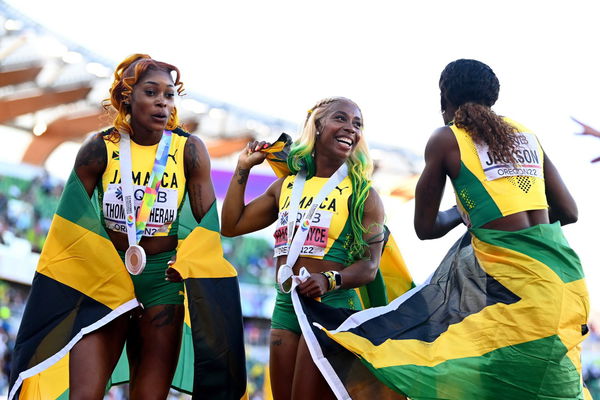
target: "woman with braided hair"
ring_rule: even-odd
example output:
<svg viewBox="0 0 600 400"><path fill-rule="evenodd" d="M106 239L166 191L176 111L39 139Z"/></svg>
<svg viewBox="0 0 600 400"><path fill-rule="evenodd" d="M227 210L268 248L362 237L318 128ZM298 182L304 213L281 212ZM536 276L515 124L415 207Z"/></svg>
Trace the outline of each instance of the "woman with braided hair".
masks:
<svg viewBox="0 0 600 400"><path fill-rule="evenodd" d="M372 165L366 142L362 137L363 119L359 107L349 99L337 97L322 100L308 111L301 136L294 144L287 160L291 175L276 180L263 194L245 205L244 193L250 169L264 161L267 153L259 151L270 146L264 142L251 142L239 157L237 166L224 201L222 213L222 235L236 236L259 230L276 223L274 252L279 276L287 269L296 276L304 266L310 276L296 288L300 295L320 299L323 303L336 307L360 309L361 303L354 289L374 280L382 251L384 210L381 200L370 184ZM296 316L288 289L284 284L278 287L275 307L272 318L270 357L271 388L275 399L322 399L335 398L321 374L312 360Z"/></svg>
<svg viewBox="0 0 600 400"><path fill-rule="evenodd" d="M70 395L77 399L102 399L110 376L119 358L126 340L130 367L130 399L166 399L178 360L184 312L183 282L178 272L169 266L178 244L177 232L181 205L187 190L195 219L199 222L215 200L210 174L210 162L206 147L200 139L181 129L174 100L183 90L179 70L173 65L158 61L145 54L134 54L121 62L115 71L113 83L105 107L114 114L114 127L92 136L81 148L76 158L74 170L90 197L98 189L102 220L111 241L128 267L137 298L141 306L85 336L72 349L70 357ZM131 191L131 211L148 207L145 218L142 211L134 213L133 238L127 214L127 190ZM157 191L153 198L146 195L149 189ZM139 262L145 258L145 267Z"/></svg>
<svg viewBox="0 0 600 400"><path fill-rule="evenodd" d="M491 108L497 100L500 86L497 77L489 66L478 61L461 59L450 63L441 74L440 81L442 117L446 125L433 133L425 150L426 165L417 188L415 219L415 229L420 239L431 239L440 237L462 222L456 210L438 213L446 176L450 177L456 192L458 209L467 226L511 231L559 221L563 225L575 222L577 218L577 207L556 169L539 144L536 137L520 124L495 114ZM478 186L486 191L486 195L475 196L475 177L482 182Z"/></svg>
<svg viewBox="0 0 600 400"><path fill-rule="evenodd" d="M414 225L419 239L438 239L462 222L469 228L469 233L439 266L452 265L444 277L444 299L448 299L445 311L448 323L438 341L449 340L456 344L444 371L432 368L421 375L424 382L431 376L439 393L454 393L443 398L583 398L579 347L587 333L588 297L583 271L579 259L562 234L561 225L577 222L577 208L575 202L536 136L521 124L496 114L491 108L498 98L500 83L490 67L476 60L460 59L446 65L439 80L442 114L445 125L433 133L425 149L425 167L417 185ZM439 211L446 178L450 177L455 193L457 206L447 211ZM417 385L408 385L407 396L418 397ZM461 274L468 278L456 284ZM461 380L470 384L460 385Z"/></svg>

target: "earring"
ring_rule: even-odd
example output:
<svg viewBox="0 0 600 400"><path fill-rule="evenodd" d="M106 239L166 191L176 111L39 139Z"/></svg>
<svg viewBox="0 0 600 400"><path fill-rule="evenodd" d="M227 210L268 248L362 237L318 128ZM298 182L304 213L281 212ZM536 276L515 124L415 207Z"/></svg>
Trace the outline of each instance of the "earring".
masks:
<svg viewBox="0 0 600 400"><path fill-rule="evenodd" d="M320 134L320 133L318 130L316 133L316 136L319 136Z"/></svg>

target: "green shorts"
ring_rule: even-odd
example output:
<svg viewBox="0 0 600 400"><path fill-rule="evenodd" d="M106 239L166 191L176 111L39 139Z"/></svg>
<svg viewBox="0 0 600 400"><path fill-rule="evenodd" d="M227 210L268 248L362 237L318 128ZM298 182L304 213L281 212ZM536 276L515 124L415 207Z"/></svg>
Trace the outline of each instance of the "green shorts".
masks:
<svg viewBox="0 0 600 400"><path fill-rule="evenodd" d="M296 333L299 335L302 333L292 303L291 294L282 292L277 284L277 293L271 323L271 328L288 330ZM340 289L325 293L321 298L321 302L330 306L338 308L346 308L356 310L361 310L362 306L358 295L354 289Z"/></svg>
<svg viewBox="0 0 600 400"><path fill-rule="evenodd" d="M184 286L183 282L176 283L165 280L165 272L168 267L167 263L177 251L172 251L146 256L146 265L144 271L139 275L130 275L133 282L136 297L145 309L155 305L172 304L183 304L184 298ZM119 251L119 254L124 261L124 252Z"/></svg>

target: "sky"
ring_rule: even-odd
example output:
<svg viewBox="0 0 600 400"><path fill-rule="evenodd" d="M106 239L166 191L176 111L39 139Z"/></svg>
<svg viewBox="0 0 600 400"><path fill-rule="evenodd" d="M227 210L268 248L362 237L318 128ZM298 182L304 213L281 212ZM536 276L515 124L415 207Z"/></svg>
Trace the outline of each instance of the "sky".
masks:
<svg viewBox="0 0 600 400"><path fill-rule="evenodd" d="M354 99L363 111L366 140L406 148L421 155L430 133L442 124L439 102L438 76L446 64L458 58L475 58L492 66L502 85L495 111L521 122L535 132L579 204L579 223L565 227L565 234L582 259L591 287L600 287L598 247L598 210L600 165L588 162L600 154L600 139L575 135L579 130L571 115L600 129L600 65L599 38L600 1L466 1L356 1L352 0L254 1L122 1L10 0L6 1L45 27L116 63L132 53L149 53L152 57L177 65L188 90L299 124L308 109L321 98L340 95ZM433 271L432 259L440 259L459 234L458 230L440 241L418 242L412 227L412 204L399 205L385 200L391 228L417 281ZM600 309L600 296L592 292L592 303ZM451 196L443 201L450 206Z"/></svg>

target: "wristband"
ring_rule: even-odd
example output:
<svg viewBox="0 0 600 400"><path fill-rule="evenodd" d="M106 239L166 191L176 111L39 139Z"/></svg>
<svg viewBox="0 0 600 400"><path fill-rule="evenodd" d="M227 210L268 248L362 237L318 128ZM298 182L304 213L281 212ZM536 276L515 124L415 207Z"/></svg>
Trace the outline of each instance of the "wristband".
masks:
<svg viewBox="0 0 600 400"><path fill-rule="evenodd" d="M342 283L341 280L341 274L337 271L328 271L320 273L325 276L328 282L328 291L335 290L340 288Z"/></svg>

